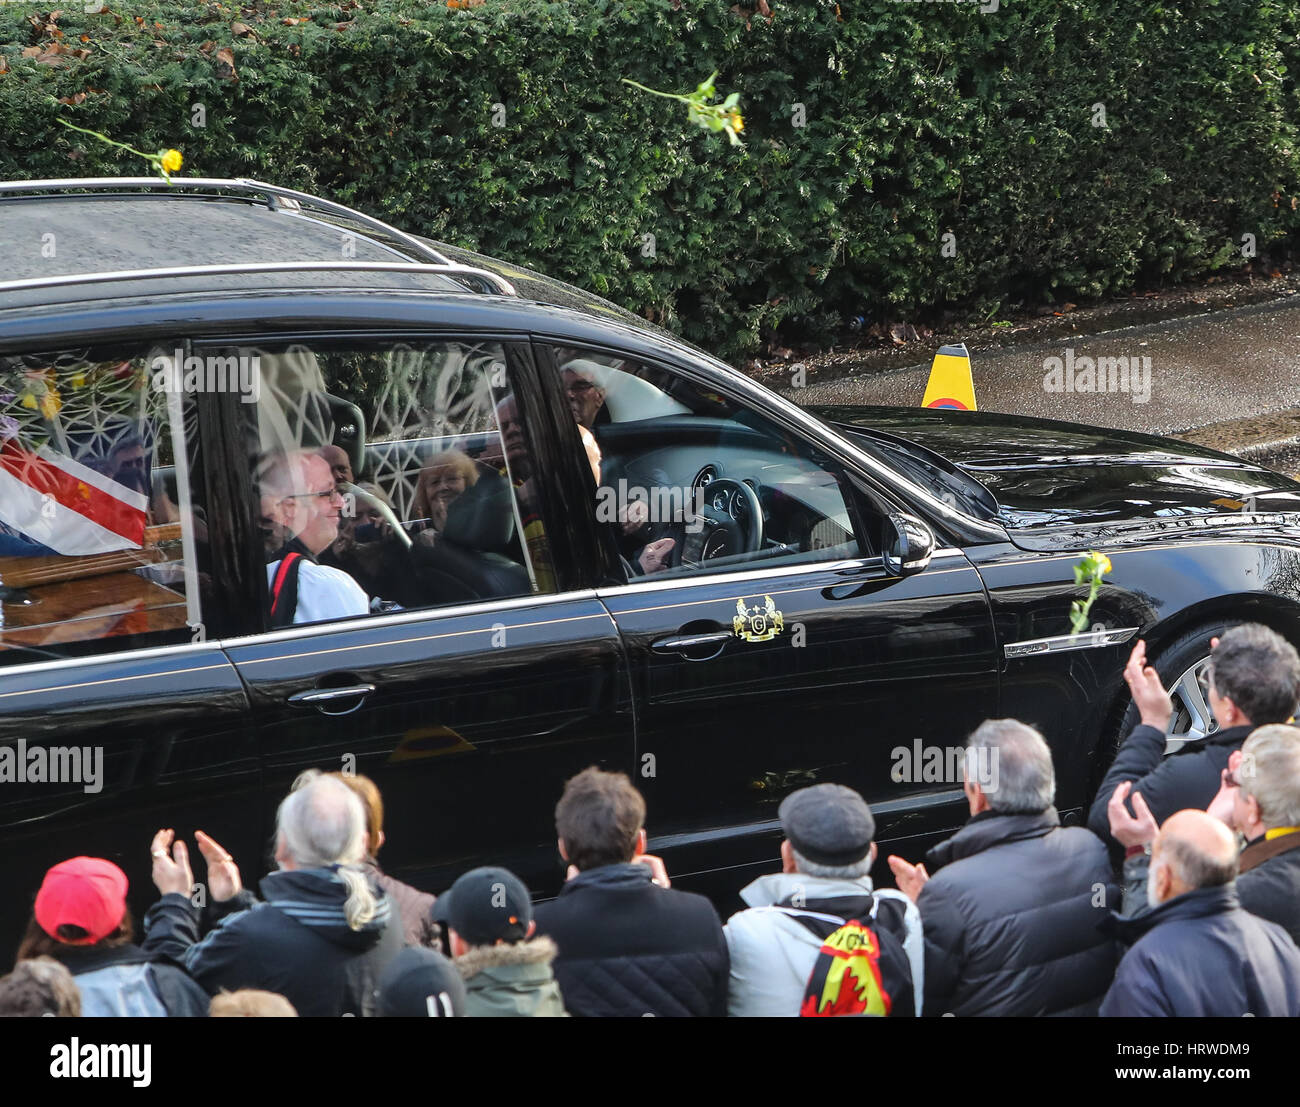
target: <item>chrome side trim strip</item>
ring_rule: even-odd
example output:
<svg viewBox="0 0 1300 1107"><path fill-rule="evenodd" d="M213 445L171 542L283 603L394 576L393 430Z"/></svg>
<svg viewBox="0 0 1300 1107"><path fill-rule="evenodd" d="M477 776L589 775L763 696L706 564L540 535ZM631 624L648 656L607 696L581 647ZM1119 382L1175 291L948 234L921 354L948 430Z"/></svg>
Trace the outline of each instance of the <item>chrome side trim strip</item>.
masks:
<svg viewBox="0 0 1300 1107"><path fill-rule="evenodd" d="M1080 633L1076 635L1066 635L1019 641L1005 644L1004 653L1005 658L1016 658L1047 653L1057 653L1122 644L1128 641L1139 631L1139 626Z"/></svg>

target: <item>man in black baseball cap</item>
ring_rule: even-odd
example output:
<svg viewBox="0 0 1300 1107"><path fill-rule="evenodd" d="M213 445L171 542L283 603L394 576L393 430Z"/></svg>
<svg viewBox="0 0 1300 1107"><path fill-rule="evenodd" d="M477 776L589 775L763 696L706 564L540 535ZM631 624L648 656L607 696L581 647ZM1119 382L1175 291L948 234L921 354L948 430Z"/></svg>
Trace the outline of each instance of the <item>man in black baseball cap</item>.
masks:
<svg viewBox="0 0 1300 1107"><path fill-rule="evenodd" d="M471 1017L561 1017L567 1014L551 967L557 952L555 944L546 937L532 938L535 928L530 894L523 882L506 868L482 867L464 874L435 902L434 919L447 929L450 949L466 986L466 1014Z"/></svg>
<svg viewBox="0 0 1300 1107"><path fill-rule="evenodd" d="M913 902L894 889L875 891L869 874L876 855L874 818L864 799L852 788L826 782L787 795L778 812L785 838L781 845L783 872L756 879L740 893L749 908L732 916L725 928L730 955L728 1014L735 1016L781 1016L843 1014L911 1015L918 1012L924 962L921 918ZM846 950L874 962L845 973Z"/></svg>

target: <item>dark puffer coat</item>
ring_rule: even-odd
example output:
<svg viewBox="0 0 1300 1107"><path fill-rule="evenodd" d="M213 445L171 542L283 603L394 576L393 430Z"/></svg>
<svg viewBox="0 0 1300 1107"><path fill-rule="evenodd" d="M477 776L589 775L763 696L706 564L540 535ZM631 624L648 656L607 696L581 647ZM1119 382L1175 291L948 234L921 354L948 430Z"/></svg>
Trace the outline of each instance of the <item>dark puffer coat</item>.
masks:
<svg viewBox="0 0 1300 1107"><path fill-rule="evenodd" d="M1123 941L1135 942L1124 956L1099 1014L1109 1017L1185 1017L1300 1016L1300 951L1282 928L1241 909L1234 884L1195 890L1175 897L1130 919L1114 918L1110 925Z"/></svg>
<svg viewBox="0 0 1300 1107"><path fill-rule="evenodd" d="M1189 742L1169 756L1165 757L1166 737L1164 732L1144 724L1138 724L1123 743L1097 793L1088 816L1088 827L1106 842L1111 842L1107 807L1117 786L1126 781L1132 784L1131 792L1139 792L1159 825L1171 815L1183 809L1206 809L1220 789L1222 770L1226 769L1231 752L1239 749L1255 727L1249 724L1218 731L1196 742Z"/></svg>
<svg viewBox="0 0 1300 1107"><path fill-rule="evenodd" d="M958 833L929 852L927 866L932 874L918 898L926 945L924 1014L928 1015L1095 1015L1117 964L1115 941L1098 929L1120 901L1104 844L1086 829L1061 827L1054 807L1040 814L1001 815L988 811L972 818Z"/></svg>
<svg viewBox="0 0 1300 1107"><path fill-rule="evenodd" d="M711 903L703 896L653 885L650 867L637 863L604 866L581 873L564 885L557 900L536 907L537 932L553 938L560 952L553 966L568 1013L575 1016L725 1016L730 955L719 919Z"/></svg>

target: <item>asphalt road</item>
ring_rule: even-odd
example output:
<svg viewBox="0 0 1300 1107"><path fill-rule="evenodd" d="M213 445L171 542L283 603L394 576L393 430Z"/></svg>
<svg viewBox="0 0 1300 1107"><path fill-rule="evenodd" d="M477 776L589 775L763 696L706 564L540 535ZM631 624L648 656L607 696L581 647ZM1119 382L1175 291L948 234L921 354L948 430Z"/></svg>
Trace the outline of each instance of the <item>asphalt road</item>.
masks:
<svg viewBox="0 0 1300 1107"><path fill-rule="evenodd" d="M1300 408L1300 302L1287 300L1063 339L1043 344L971 354L976 397L980 409L1037 416L1154 433L1171 434L1230 420L1243 420ZM903 369L841 376L809 375L804 388L789 388L769 379L765 382L801 404L879 404L914 406L921 403L930 367L929 362ZM1125 358L1105 372L1107 388L1128 384L1128 391L1089 391L1100 379L1087 375L1088 359ZM1056 358L1061 362L1057 379L1047 379Z"/></svg>

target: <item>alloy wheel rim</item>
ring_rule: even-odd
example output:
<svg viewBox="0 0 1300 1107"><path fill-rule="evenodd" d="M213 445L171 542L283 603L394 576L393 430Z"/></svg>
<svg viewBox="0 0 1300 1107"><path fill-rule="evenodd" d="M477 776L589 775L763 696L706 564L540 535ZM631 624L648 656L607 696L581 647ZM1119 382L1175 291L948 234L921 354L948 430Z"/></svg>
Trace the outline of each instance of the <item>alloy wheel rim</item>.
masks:
<svg viewBox="0 0 1300 1107"><path fill-rule="evenodd" d="M1210 659L1208 655L1189 666L1169 689L1174 709L1167 732L1165 754L1172 753L1189 742L1196 741L1217 730L1218 725L1209 706L1207 692Z"/></svg>

